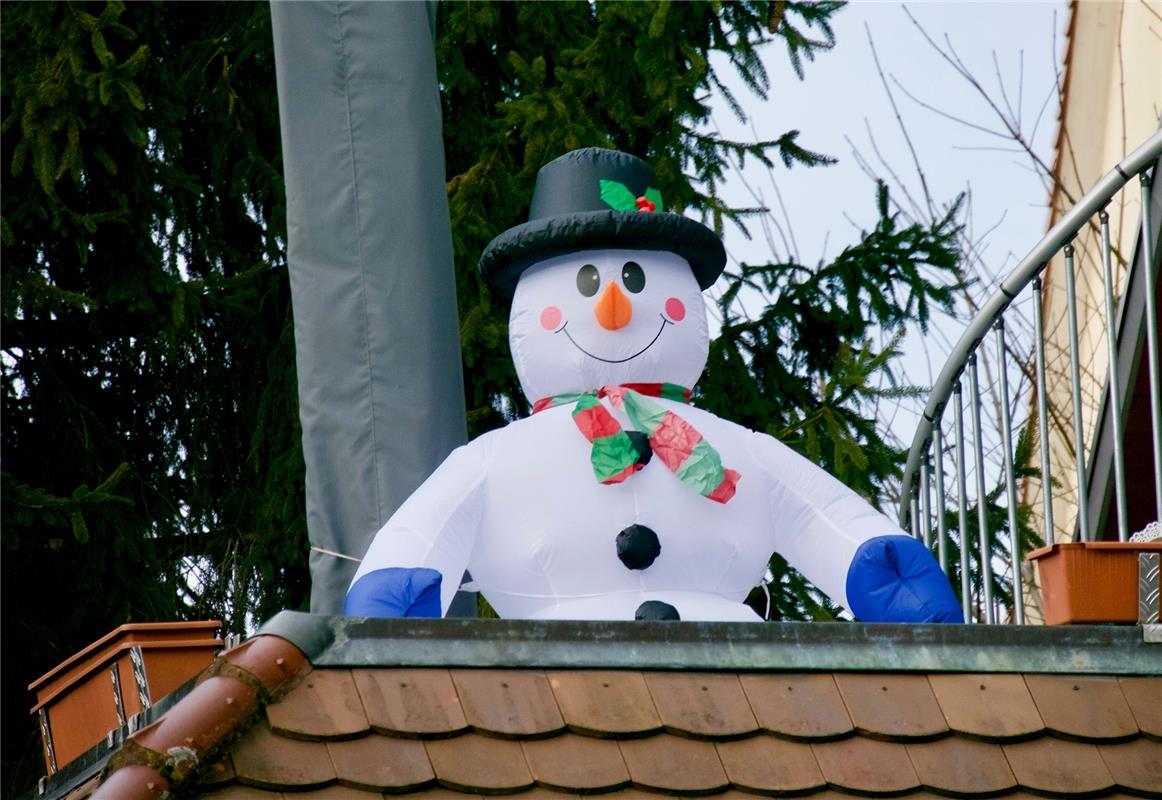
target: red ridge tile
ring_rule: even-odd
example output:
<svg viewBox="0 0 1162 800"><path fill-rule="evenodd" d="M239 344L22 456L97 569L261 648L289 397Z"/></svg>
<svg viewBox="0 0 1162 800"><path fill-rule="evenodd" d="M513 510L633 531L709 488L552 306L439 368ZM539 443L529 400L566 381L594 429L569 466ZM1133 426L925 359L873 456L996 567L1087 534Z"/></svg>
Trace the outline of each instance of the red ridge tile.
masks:
<svg viewBox="0 0 1162 800"><path fill-rule="evenodd" d="M753 738L730 742L721 742L716 745L720 760L731 784L738 788L761 793L798 793L823 787L825 781L809 744L786 741L770 736L758 736Z"/></svg>
<svg viewBox="0 0 1162 800"><path fill-rule="evenodd" d="M418 741L373 735L358 739L326 744L338 779L344 784L367 790L396 792L419 789L434 782L435 776L422 743Z"/></svg>
<svg viewBox="0 0 1162 800"><path fill-rule="evenodd" d="M495 735L514 737L545 736L564 730L564 722L546 676L542 671L519 670L461 669L451 671L451 676L459 696L462 710L468 724L477 730L487 731Z"/></svg>
<svg viewBox="0 0 1162 800"><path fill-rule="evenodd" d="M919 740L938 737L948 732L948 726L926 676L906 674L868 674L843 673L835 675L835 680L856 729L870 736L897 739Z"/></svg>
<svg viewBox="0 0 1162 800"><path fill-rule="evenodd" d="M549 672L548 679L566 724L571 730L600 737L616 737L622 735L643 735L660 730L661 722L641 673L633 671L603 671L579 670Z"/></svg>
<svg viewBox="0 0 1162 800"><path fill-rule="evenodd" d="M1141 731L1156 737L1162 738L1162 677L1120 677L1118 681L1123 694Z"/></svg>
<svg viewBox="0 0 1162 800"><path fill-rule="evenodd" d="M509 793L532 787L533 780L525 761L520 743L485 737L475 734L467 734L453 739L432 740L423 742L437 779L442 786L465 792L476 792L484 794Z"/></svg>
<svg viewBox="0 0 1162 800"><path fill-rule="evenodd" d="M1138 725L1116 678L1109 677L1055 675L1026 675L1025 680L1047 728L1084 741L1124 739L1138 734Z"/></svg>
<svg viewBox="0 0 1162 800"><path fill-rule="evenodd" d="M758 724L736 674L730 673L654 672L644 674L646 684L664 727L668 730L708 738L736 738L756 733Z"/></svg>
<svg viewBox="0 0 1162 800"><path fill-rule="evenodd" d="M368 722L375 731L413 738L456 735L468 727L460 705L460 701L448 671L444 669L352 669L352 675L365 709Z"/></svg>
<svg viewBox="0 0 1162 800"><path fill-rule="evenodd" d="M759 725L765 730L793 739L823 740L843 737L853 732L853 725L832 676L827 674L740 674L739 680Z"/></svg>
<svg viewBox="0 0 1162 800"><path fill-rule="evenodd" d="M369 732L369 725L355 683L349 670L339 669L314 669L279 702L270 704L265 711L273 732L289 737L308 740L332 740L356 737Z"/></svg>
<svg viewBox="0 0 1162 800"><path fill-rule="evenodd" d="M948 737L939 741L906 745L906 749L921 784L929 789L956 795L986 795L1014 789L1017 782L999 745L978 742L956 737Z"/></svg>
<svg viewBox="0 0 1162 800"><path fill-rule="evenodd" d="M235 770L239 782L260 788L304 790L321 787L335 781L336 776L325 745L278 737L271 730L266 721L262 720L240 739L231 751Z"/></svg>
<svg viewBox="0 0 1162 800"><path fill-rule="evenodd" d="M1034 736L1043 731L1045 726L1021 674L930 674L928 681L946 720L952 730L994 741L1011 741Z"/></svg>
<svg viewBox="0 0 1162 800"><path fill-rule="evenodd" d="M727 788L728 780L713 744L664 734L642 739L625 740L618 743L635 788L687 795L716 793Z"/></svg>
<svg viewBox="0 0 1162 800"><path fill-rule="evenodd" d="M1098 750L1115 783L1125 789L1162 794L1162 742L1140 738L1129 743L1098 746Z"/></svg>
<svg viewBox="0 0 1162 800"><path fill-rule="evenodd" d="M525 758L533 778L541 786L562 791L605 792L629 785L630 776L616 742L605 739L598 739L569 734L549 739L523 742Z"/></svg>
<svg viewBox="0 0 1162 800"><path fill-rule="evenodd" d="M844 740L810 745L825 779L829 785L855 792L875 794L901 793L919 787L919 781L903 744L891 743L860 737L854 737Z"/></svg>
<svg viewBox="0 0 1162 800"><path fill-rule="evenodd" d="M1113 787L1113 779L1094 745L1043 737L1029 742L1001 745L1014 775L1021 786L1053 796L1065 796L1098 792Z"/></svg>
<svg viewBox="0 0 1162 800"><path fill-rule="evenodd" d="M138 764L128 764L113 771L104 780L93 795L96 800L168 800L170 784L156 769Z"/></svg>

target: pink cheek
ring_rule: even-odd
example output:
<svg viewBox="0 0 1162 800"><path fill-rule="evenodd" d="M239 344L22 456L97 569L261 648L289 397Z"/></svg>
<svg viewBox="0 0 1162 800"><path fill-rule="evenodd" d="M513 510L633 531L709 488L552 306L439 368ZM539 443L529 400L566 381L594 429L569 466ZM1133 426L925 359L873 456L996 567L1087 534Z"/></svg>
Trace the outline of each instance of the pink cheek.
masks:
<svg viewBox="0 0 1162 800"><path fill-rule="evenodd" d="M542 327L549 331L554 330L560 325L562 317L560 309L554 306L548 306L541 312L540 320Z"/></svg>
<svg viewBox="0 0 1162 800"><path fill-rule="evenodd" d="M671 297L665 302L665 310L667 315L676 322L680 322L684 319L686 312L684 304L677 298Z"/></svg>

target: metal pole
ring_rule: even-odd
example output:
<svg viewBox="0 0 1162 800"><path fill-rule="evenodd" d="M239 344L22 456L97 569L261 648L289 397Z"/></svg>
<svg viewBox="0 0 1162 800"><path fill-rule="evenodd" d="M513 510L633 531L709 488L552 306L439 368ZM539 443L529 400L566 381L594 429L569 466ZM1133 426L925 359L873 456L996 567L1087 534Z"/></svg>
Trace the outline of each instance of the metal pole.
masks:
<svg viewBox="0 0 1162 800"><path fill-rule="evenodd" d="M1129 535L1124 466L1122 411L1119 386L1116 317L1114 305L1114 291L1108 214L1104 209L1099 215L1101 226L1102 252L1104 271L1104 288L1109 366L1109 408L1112 423L1114 454L1115 500L1117 513L1119 541L1127 541Z"/></svg>
<svg viewBox="0 0 1162 800"><path fill-rule="evenodd" d="M975 449L974 455L977 483L979 542L983 599L982 606L985 612L987 624L995 624L994 612L991 581L990 540L987 516L987 492L984 474L984 459L981 422L980 417L980 398L977 374L977 358L974 352L968 359L969 369L970 407Z"/></svg>
<svg viewBox="0 0 1162 800"><path fill-rule="evenodd" d="M943 447L941 421L937 420L934 430L935 470L936 488L936 507L938 559L942 571L946 574L948 573L947 555L947 532L944 512L945 504L945 492L943 462Z"/></svg>
<svg viewBox="0 0 1162 800"><path fill-rule="evenodd" d="M967 527L967 486L965 462L965 443L963 417L962 382L957 380L954 391L955 403L956 468L958 487L958 526L960 542L960 566L962 611L966 622L971 621L971 591L969 549Z"/></svg>
<svg viewBox="0 0 1162 800"><path fill-rule="evenodd" d="M921 490L919 499L920 505L920 522L919 529L921 538L926 548L931 548L931 539L930 506L931 502L930 493L930 469L927 456L922 463L920 474Z"/></svg>
<svg viewBox="0 0 1162 800"><path fill-rule="evenodd" d="M1140 176L1142 199L1142 248L1145 284L1146 319L1150 388L1150 404L1152 421L1154 486L1156 510L1155 519L1162 520L1162 378L1159 373L1160 367L1156 297L1152 233L1150 223L1151 176L1144 170Z"/></svg>
<svg viewBox="0 0 1162 800"><path fill-rule="evenodd" d="M1055 534L1053 518L1052 489L1052 475L1050 469L1049 438L1046 386L1044 343L1042 313L1042 282L1039 276L1033 282L1035 298L1033 316L1035 334L1038 428L1039 426L1042 498L1045 518L1045 529L1044 544L1049 545L1054 543Z"/></svg>
<svg viewBox="0 0 1162 800"><path fill-rule="evenodd" d="M1074 249L1071 242L1064 246L1068 311L1067 315L1069 328L1071 373L1071 390L1074 420L1074 443L1077 480L1078 527L1081 541L1090 541L1090 536L1088 521L1088 492L1085 459L1084 437L1080 391L1081 379L1080 374L1076 292L1074 269Z"/></svg>
<svg viewBox="0 0 1162 800"><path fill-rule="evenodd" d="M1023 590L1020 571L1021 551L1017 515L1017 502L1012 449L1012 432L1006 364L1004 321L1001 317L996 324L997 355L1001 382L1001 399L1003 450L1010 539L1010 564L1012 569L1014 614L1017 625L1024 625Z"/></svg>

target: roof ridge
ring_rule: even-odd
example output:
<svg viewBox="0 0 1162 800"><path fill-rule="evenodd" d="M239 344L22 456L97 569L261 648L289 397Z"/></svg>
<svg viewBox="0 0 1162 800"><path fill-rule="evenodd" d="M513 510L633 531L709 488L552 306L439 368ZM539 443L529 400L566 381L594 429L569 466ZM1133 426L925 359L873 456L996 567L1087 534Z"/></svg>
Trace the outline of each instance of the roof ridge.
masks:
<svg viewBox="0 0 1162 800"><path fill-rule="evenodd" d="M111 757L102 774L102 781L90 800L153 800L199 776L224 750L262 718L261 709L294 686L311 665L300 649L286 639L270 634L260 634L221 655L197 677L194 688L155 722L131 735Z"/></svg>

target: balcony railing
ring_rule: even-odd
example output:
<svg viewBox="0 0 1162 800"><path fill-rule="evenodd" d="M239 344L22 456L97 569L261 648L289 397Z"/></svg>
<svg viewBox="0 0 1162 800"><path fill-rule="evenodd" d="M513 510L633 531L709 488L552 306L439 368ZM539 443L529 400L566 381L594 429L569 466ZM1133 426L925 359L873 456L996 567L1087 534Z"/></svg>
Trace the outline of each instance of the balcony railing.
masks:
<svg viewBox="0 0 1162 800"><path fill-rule="evenodd" d="M966 621L1026 623L1028 575L1022 580L1022 560L1034 544L1068 540L1127 539L1131 534L1127 501L1153 511L1150 520L1162 520L1162 422L1157 309L1157 240L1162 217L1162 193L1151 186L1162 151L1160 130L1115 166L1066 212L999 286L961 336L934 385L908 454L900 508L900 523L933 550L960 594ZM1109 208L1132 207L1139 191L1141 211L1134 244L1121 249L1111 242ZM1127 422L1132 422L1133 493L1127 489ZM1079 276L1094 305L1079 319ZM1031 309L1031 326L1024 310L1006 340L1006 321L1018 309ZM982 409L990 400L996 411L992 430L982 423ZM1012 341L1014 328L1031 338L1022 354ZM980 366L987 361L993 384L982 387ZM994 571L1007 577L1004 602ZM1054 322L1066 324L1046 327L1046 311L1053 308ZM1148 374L1148 392L1142 391L1144 369ZM1093 257L1078 258L1082 247Z"/></svg>

